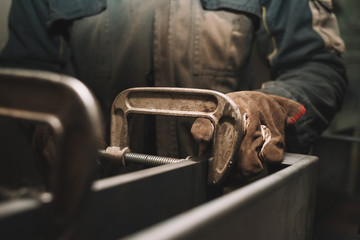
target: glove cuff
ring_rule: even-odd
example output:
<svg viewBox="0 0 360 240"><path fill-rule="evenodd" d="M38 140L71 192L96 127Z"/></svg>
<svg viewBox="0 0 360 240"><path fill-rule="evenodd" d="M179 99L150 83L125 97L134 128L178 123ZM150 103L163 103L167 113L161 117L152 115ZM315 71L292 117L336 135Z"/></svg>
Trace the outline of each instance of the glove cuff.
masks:
<svg viewBox="0 0 360 240"><path fill-rule="evenodd" d="M306 113L306 109L301 103L301 109L297 114L292 117L293 118L288 119L287 124L289 125L293 124L302 116Z"/></svg>

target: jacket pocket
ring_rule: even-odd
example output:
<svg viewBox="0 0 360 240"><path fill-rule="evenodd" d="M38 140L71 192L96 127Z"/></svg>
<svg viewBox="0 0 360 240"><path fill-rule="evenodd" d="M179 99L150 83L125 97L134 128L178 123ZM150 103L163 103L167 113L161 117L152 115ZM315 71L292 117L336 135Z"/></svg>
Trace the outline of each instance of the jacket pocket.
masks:
<svg viewBox="0 0 360 240"><path fill-rule="evenodd" d="M59 0L47 0L49 5L50 13L50 21L48 24L50 27L53 23L58 20L71 20L85 17L94 15L99 13L106 9L106 0L73 0L69 1Z"/></svg>
<svg viewBox="0 0 360 240"><path fill-rule="evenodd" d="M255 16L260 17L261 15L261 7L260 0L201 0L202 6L207 10L215 10L228 9L235 12L243 12L255 15Z"/></svg>
<svg viewBox="0 0 360 240"><path fill-rule="evenodd" d="M251 19L247 15L225 11L211 11L200 9L196 12L193 59L193 74L199 76L228 77L233 77L239 75L242 71L248 58L250 52L253 35L254 27Z"/></svg>

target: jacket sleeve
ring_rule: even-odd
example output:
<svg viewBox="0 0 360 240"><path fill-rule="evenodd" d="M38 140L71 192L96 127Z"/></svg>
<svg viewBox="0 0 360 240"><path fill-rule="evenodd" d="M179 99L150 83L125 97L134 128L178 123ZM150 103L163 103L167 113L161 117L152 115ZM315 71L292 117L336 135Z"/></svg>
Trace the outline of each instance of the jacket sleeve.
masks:
<svg viewBox="0 0 360 240"><path fill-rule="evenodd" d="M72 20L79 18L96 14L102 11L106 8L106 0L100 0L96 1L92 0L63 1L59 0L17 0L12 2L9 17L9 40L0 55L0 66L7 67L28 68L45 70L64 73L71 75L75 75L72 65L70 48L67 43L67 28Z"/></svg>
<svg viewBox="0 0 360 240"><path fill-rule="evenodd" d="M345 49L344 43L340 37L336 18L332 10L332 0L282 0L276 1L262 0L262 25L258 36L261 36L261 31L265 32L271 46L266 57L271 69L271 77L276 80L265 83L260 91L289 98L301 103L306 107L306 114L293 125L288 127L286 134L287 139L288 151L297 152L306 152L312 144L328 126L335 114L340 108L347 85L345 67L340 55Z"/></svg>

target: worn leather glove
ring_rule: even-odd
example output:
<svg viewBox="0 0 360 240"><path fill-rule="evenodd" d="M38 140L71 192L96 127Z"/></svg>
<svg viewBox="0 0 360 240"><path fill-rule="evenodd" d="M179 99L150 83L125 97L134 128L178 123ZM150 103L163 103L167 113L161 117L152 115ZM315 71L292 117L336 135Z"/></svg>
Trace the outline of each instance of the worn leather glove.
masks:
<svg viewBox="0 0 360 240"><path fill-rule="evenodd" d="M243 138L239 150L237 160L236 158L238 168L244 176L250 176L259 173L263 168L263 162L280 162L283 157L285 146L285 130L286 126L292 124L306 112L304 106L292 100L282 97L254 91L243 91L225 94L231 98L238 107L242 116L243 132ZM192 126L191 133L196 140L200 142L200 155L206 149L206 145L212 140L214 128L209 119L197 118Z"/></svg>

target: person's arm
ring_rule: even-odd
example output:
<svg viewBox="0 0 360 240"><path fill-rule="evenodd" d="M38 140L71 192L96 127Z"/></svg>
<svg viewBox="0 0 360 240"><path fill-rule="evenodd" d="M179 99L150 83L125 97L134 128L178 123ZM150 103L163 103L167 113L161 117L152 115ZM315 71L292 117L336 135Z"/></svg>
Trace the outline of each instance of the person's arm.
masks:
<svg viewBox="0 0 360 240"><path fill-rule="evenodd" d="M306 152L312 144L328 126L335 114L340 108L347 85L347 81L344 64L340 56L346 47L340 37L336 18L332 10L332 1L328 0L294 0L274 1L262 0L262 28L265 32L273 48L268 52L267 59L271 67L272 78L276 80L265 83L260 91L281 96L292 99L304 105L307 113L294 124L288 128L286 134L288 151L301 152Z"/></svg>
<svg viewBox="0 0 360 240"><path fill-rule="evenodd" d="M0 56L0 65L7 67L27 68L34 69L47 70L57 72L62 72L64 71L68 50L63 38L58 31L50 31L49 27L50 15L48 5L46 1L36 1L18 0L12 2L9 17L9 39Z"/></svg>
<svg viewBox="0 0 360 240"><path fill-rule="evenodd" d="M71 52L67 42L67 28L72 20L79 18L96 14L102 11L106 8L106 0L97 1L91 0L70 1L50 0L17 0L12 2L9 17L9 40L0 55L0 66L7 67L26 68L44 70L68 74L74 76L75 72L72 66L71 56Z"/></svg>
<svg viewBox="0 0 360 240"><path fill-rule="evenodd" d="M267 48L269 39L273 47L266 55L271 68L271 75L274 80L264 84L263 88L253 91L242 91L226 94L239 108L242 115L243 135L242 141L239 147L238 156L235 160L238 169L243 175L248 176L261 172L263 168L263 163L277 163L282 161L284 151L306 153L311 145L328 125L341 105L347 84L345 68L340 56L344 49L344 44L339 36L335 17L331 10L331 0L280 0L276 1L262 0L262 30L257 35L258 40L265 40L258 46ZM195 139L204 145L212 139L213 130L210 122L203 119L197 119L193 125L191 131ZM225 169L222 161L212 163L213 169Z"/></svg>

